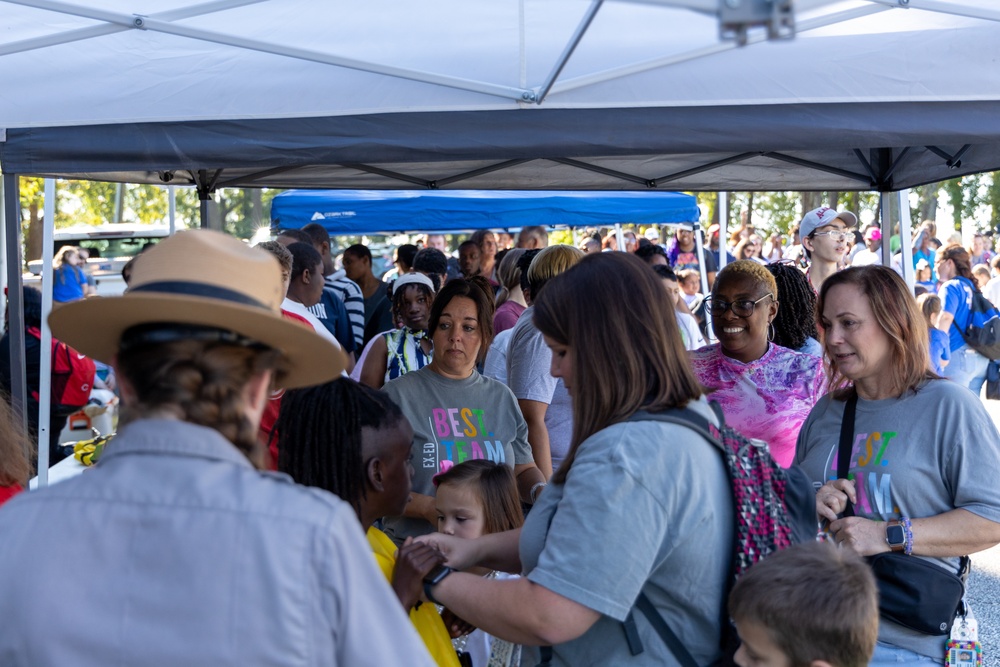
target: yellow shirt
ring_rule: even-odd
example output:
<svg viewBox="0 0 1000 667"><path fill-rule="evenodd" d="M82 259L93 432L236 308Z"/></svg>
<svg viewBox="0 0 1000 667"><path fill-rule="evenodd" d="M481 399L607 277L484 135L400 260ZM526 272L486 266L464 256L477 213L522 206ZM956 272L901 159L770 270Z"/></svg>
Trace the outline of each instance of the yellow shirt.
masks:
<svg viewBox="0 0 1000 667"><path fill-rule="evenodd" d="M439 667L460 667L456 653L444 623L433 604L425 603L411 610L409 614L412 624L424 642L429 652ZM377 562L387 580L391 583L395 562L396 546L386 534L372 526L367 532L367 538Z"/></svg>

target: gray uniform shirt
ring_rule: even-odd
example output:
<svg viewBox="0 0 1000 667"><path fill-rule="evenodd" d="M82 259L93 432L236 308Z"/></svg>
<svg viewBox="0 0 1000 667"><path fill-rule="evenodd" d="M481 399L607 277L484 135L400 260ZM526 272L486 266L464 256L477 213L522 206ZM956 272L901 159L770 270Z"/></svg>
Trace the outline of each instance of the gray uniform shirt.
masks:
<svg viewBox="0 0 1000 667"><path fill-rule="evenodd" d="M146 420L124 427L93 470L44 490L19 495L0 510L0 640L0 665L42 667L126 665L153 667L422 665L434 664L375 562L353 509L329 493L294 485L287 476L256 471L239 451L214 430L174 420Z"/></svg>
<svg viewBox="0 0 1000 667"><path fill-rule="evenodd" d="M914 519L931 517L959 508L1000 523L1000 488L995 479L1000 466L1000 435L981 402L967 389L947 380L934 380L900 398L871 401L858 398L850 470L856 482L858 497L855 515L884 522L904 516ZM845 403L828 394L815 405L800 431L795 460L818 487L837 478L838 448ZM946 637L924 636L882 618L879 630L879 640L943 661ZM957 572L958 558L926 558Z"/></svg>
<svg viewBox="0 0 1000 667"><path fill-rule="evenodd" d="M719 655L721 612L732 555L733 504L729 481L721 455L713 446L685 426L648 421L620 423L600 431L581 443L565 484L547 486L528 516L521 533L520 558L528 579L603 615L581 638L554 647L554 664L577 667L587 665L679 665L641 612L635 618L645 652L631 657L621 625L643 590L674 632L681 637L699 664L708 664ZM526 647L522 665L537 665L539 656L537 647ZM717 424L706 402L700 399L692 407Z"/></svg>
<svg viewBox="0 0 1000 667"><path fill-rule="evenodd" d="M431 370L429 366L409 373L387 383L383 389L401 408L414 430L412 455L414 471L412 492L433 496L435 492L433 481L434 476L465 460L484 458L511 466L534 461L527 440L527 427L513 396L507 387L474 371L471 376L463 380L448 379ZM386 517L384 531L398 542L408 537L432 532L437 528L422 519L399 517Z"/></svg>
<svg viewBox="0 0 1000 667"><path fill-rule="evenodd" d="M548 432L553 471L558 469L567 453L572 436L573 424L571 399L561 378L555 378L550 374L551 354L542 334L533 323L533 306L522 313L513 329L507 349L507 383L517 399L537 401L548 404L545 416L545 425Z"/></svg>

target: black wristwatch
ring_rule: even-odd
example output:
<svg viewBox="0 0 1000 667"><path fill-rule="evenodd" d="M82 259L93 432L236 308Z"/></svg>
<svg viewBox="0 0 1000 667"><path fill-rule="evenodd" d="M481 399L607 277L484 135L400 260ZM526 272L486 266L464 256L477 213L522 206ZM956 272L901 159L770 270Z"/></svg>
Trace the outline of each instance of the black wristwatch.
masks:
<svg viewBox="0 0 1000 667"><path fill-rule="evenodd" d="M438 565L423 578L423 588L425 596L428 600L439 605L442 604L436 600L431 592L433 588L454 571L452 568L444 565Z"/></svg>
<svg viewBox="0 0 1000 667"><path fill-rule="evenodd" d="M888 521L885 530L885 539L892 552L904 552L906 543L906 534L903 524L899 521Z"/></svg>

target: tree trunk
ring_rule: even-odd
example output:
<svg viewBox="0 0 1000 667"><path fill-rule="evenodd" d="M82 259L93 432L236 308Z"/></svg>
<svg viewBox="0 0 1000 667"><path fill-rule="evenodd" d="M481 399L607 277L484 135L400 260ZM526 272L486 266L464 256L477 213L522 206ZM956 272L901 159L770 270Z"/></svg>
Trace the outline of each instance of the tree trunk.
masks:
<svg viewBox="0 0 1000 667"><path fill-rule="evenodd" d="M831 191L829 194L829 207L837 211L841 195L840 191Z"/></svg>
<svg viewBox="0 0 1000 667"><path fill-rule="evenodd" d="M936 215L938 203L939 186L935 184L918 187L918 207L916 224L921 224L925 221L936 221Z"/></svg>
<svg viewBox="0 0 1000 667"><path fill-rule="evenodd" d="M801 197L802 213L804 214L821 206L822 193L818 192L801 192Z"/></svg>
<svg viewBox="0 0 1000 667"><path fill-rule="evenodd" d="M38 202L34 201L28 206L29 216L26 236L24 240L25 254L25 262L41 258L42 254L43 234L43 223L39 208Z"/></svg>
<svg viewBox="0 0 1000 667"><path fill-rule="evenodd" d="M252 188L248 191L250 206L250 217L254 227L258 227L264 225L263 212L262 191L258 188Z"/></svg>

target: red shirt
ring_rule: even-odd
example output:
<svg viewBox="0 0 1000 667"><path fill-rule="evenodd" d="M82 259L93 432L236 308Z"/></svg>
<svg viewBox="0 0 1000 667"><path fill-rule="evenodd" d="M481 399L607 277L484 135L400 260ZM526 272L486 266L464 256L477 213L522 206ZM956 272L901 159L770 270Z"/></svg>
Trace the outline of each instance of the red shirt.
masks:
<svg viewBox="0 0 1000 667"><path fill-rule="evenodd" d="M273 429L274 425L278 418L280 410L281 399L284 393L284 389L276 389L272 394L264 410L259 427L258 439L260 443L266 446L270 456L267 467L272 470L277 470L278 452L277 446L278 434ZM282 315L287 319L297 321L311 330L315 330L308 320L297 314L282 310Z"/></svg>
<svg viewBox="0 0 1000 667"><path fill-rule="evenodd" d="M0 486L0 505L3 505L7 501L23 490L23 487L17 484L9 486Z"/></svg>

